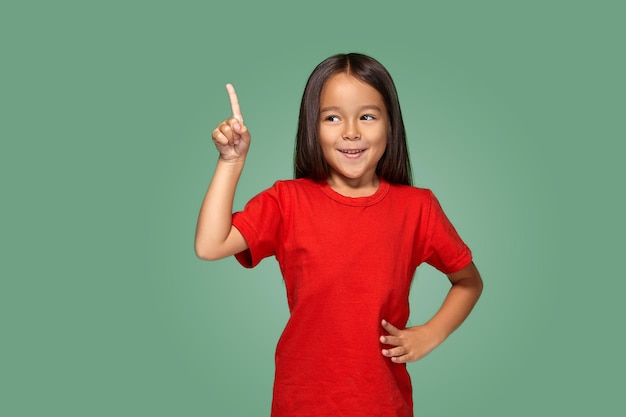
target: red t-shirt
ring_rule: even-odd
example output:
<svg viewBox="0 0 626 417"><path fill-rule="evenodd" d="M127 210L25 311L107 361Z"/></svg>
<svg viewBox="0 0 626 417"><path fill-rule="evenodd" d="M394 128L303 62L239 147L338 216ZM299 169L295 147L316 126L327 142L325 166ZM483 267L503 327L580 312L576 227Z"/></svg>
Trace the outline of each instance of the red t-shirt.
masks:
<svg viewBox="0 0 626 417"><path fill-rule="evenodd" d="M413 416L411 381L405 365L393 363L381 354L380 335L384 333L380 323L383 318L399 328L405 328L409 315L409 291L416 267L424 261L447 274L460 270L471 262L471 253L445 215L431 191L414 187L390 184L381 179L377 192L369 197L351 198L338 194L324 182L320 183L307 179L278 182L252 199L242 212L233 214L233 223L246 239L250 249L236 255L239 262L246 267L253 267L266 257L274 255L279 263L286 287L290 318L278 343L275 359L276 369L272 409L272 417L317 416Z"/></svg>

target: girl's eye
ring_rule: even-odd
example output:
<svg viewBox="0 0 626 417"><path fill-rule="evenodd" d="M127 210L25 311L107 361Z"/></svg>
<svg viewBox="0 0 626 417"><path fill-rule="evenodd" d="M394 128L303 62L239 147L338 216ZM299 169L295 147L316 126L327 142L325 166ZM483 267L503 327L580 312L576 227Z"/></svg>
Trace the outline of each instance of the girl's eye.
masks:
<svg viewBox="0 0 626 417"><path fill-rule="evenodd" d="M376 119L376 117L372 115L367 114L362 116L361 115L361 120L371 121Z"/></svg>
<svg viewBox="0 0 626 417"><path fill-rule="evenodd" d="M325 119L324 120L328 121L335 122L339 121L339 117L337 116L332 115L325 117Z"/></svg>

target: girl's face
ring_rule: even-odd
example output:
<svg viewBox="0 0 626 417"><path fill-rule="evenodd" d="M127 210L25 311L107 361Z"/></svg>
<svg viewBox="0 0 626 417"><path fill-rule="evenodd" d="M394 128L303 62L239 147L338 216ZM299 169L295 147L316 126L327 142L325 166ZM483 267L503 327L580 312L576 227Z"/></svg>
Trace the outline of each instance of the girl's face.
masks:
<svg viewBox="0 0 626 417"><path fill-rule="evenodd" d="M386 108L381 95L375 88L345 73L339 73L328 79L321 92L320 101L319 138L324 157L330 168L329 185L337 191L359 195L375 190L378 185L378 179L376 175L376 167L386 148L388 127L389 123Z"/></svg>

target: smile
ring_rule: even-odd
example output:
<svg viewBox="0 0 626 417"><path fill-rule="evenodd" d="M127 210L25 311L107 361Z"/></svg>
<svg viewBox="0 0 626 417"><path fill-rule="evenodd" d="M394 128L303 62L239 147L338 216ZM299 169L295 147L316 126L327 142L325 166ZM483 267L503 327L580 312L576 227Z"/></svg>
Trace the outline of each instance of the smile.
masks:
<svg viewBox="0 0 626 417"><path fill-rule="evenodd" d="M357 154L361 153L365 151L365 149L348 150L344 150L340 149L339 152L346 154Z"/></svg>

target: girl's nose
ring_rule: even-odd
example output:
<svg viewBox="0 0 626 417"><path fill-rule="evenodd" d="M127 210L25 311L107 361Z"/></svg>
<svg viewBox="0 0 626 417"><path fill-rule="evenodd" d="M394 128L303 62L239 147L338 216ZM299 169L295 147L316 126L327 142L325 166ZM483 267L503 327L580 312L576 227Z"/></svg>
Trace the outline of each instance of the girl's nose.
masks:
<svg viewBox="0 0 626 417"><path fill-rule="evenodd" d="M347 123L343 134L343 139L348 140L356 140L360 138L360 134L356 125L357 124L351 123Z"/></svg>

